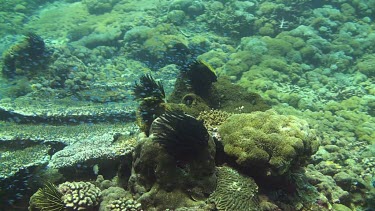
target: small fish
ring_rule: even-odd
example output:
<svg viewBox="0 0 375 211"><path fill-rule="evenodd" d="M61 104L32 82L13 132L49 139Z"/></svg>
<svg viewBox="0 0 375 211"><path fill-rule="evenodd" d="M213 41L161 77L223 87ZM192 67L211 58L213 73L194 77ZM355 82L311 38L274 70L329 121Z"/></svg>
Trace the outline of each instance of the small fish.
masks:
<svg viewBox="0 0 375 211"><path fill-rule="evenodd" d="M93 167L93 171L95 175L98 175L99 171L99 167L98 164L95 164Z"/></svg>

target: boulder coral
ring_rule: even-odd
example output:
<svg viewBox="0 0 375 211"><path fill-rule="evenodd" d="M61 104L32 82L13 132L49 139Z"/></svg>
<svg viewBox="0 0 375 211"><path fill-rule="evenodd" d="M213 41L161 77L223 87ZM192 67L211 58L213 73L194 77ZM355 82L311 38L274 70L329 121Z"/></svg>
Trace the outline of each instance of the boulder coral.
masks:
<svg viewBox="0 0 375 211"><path fill-rule="evenodd" d="M229 167L224 166L222 167L218 167L217 170L218 179L217 186L215 192L211 194L209 200L215 204L216 209L220 211L223 210L251 211L259 210L258 187L254 180L250 177L246 177L240 174L235 170Z"/></svg>
<svg viewBox="0 0 375 211"><path fill-rule="evenodd" d="M313 154L317 151L319 142L314 130L310 128L307 122L294 116L279 115L274 110L269 110L265 112L255 112L248 114L235 114L228 118L219 128L219 133L221 136L225 153L234 158L236 163L242 168L248 170L257 169L257 173L262 175L277 176L283 175L293 170L293 168L302 164Z"/></svg>

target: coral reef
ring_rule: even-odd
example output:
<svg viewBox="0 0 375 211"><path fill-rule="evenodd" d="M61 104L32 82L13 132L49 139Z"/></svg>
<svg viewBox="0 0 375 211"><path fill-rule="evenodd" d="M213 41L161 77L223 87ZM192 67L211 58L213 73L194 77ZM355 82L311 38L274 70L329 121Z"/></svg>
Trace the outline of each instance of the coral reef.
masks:
<svg viewBox="0 0 375 211"><path fill-rule="evenodd" d="M58 185L58 191L62 194L61 198L64 204L67 209L80 210L89 210L98 205L100 201L101 197L101 190L93 184L88 182L66 182Z"/></svg>
<svg viewBox="0 0 375 211"><path fill-rule="evenodd" d="M93 184L88 182L66 182L61 184L57 187L51 183L47 183L43 188L41 188L31 197L29 210L81 210L93 210L100 203L101 197L101 190Z"/></svg>
<svg viewBox="0 0 375 211"><path fill-rule="evenodd" d="M349 195L349 193L341 188L341 187L336 185L334 180L332 177L324 175L316 170L314 167L309 165L306 171L306 175L308 180L311 184L315 185L320 192L324 194L327 199L332 203L346 203L348 199Z"/></svg>
<svg viewBox="0 0 375 211"><path fill-rule="evenodd" d="M1 113L0 120L9 121L20 123L31 123L33 122L57 124L57 125L65 123L70 124L76 124L79 122L84 123L107 122L113 122L113 123L129 119L135 120L135 115L134 111L135 107L134 102L127 102L115 104L87 104L86 102L78 101L72 101L65 99L59 100L55 100L53 105L51 106L50 101L47 99L36 100L31 97L25 97L20 97L14 100L7 98L1 99L0 111ZM27 103L27 107L23 106Z"/></svg>
<svg viewBox="0 0 375 211"><path fill-rule="evenodd" d="M84 4L86 5L88 10L91 13L89 14L94 14L99 15L108 12L110 12L115 4L119 2L119 0L107 0L103 1L93 0L84 0L83 3Z"/></svg>
<svg viewBox="0 0 375 211"><path fill-rule="evenodd" d="M49 145L31 141L25 141L19 138L12 141L4 140L5 133L1 132L2 137L0 139L1 144L0 151L0 166L1 170L0 175L0 196L3 201L2 205L5 206L19 200L27 194L28 194L29 190L34 188L45 181L42 181L53 175L57 180L60 176L56 171L45 168L48 163L50 157L49 153L54 147L58 148L57 144L53 147ZM4 122L0 122L1 130L8 131L10 129L4 126ZM26 130L22 127L22 131Z"/></svg>
<svg viewBox="0 0 375 211"><path fill-rule="evenodd" d="M280 115L274 111L269 110L265 112L254 112L250 114L235 114L228 118L219 128L219 133L222 138L222 142L224 146L224 150L228 155L233 157L238 165L249 170L256 168L257 170L256 174L277 176L282 175L304 164L309 158L313 154L317 151L319 142L314 130L310 128L307 122L296 117Z"/></svg>
<svg viewBox="0 0 375 211"><path fill-rule="evenodd" d="M112 201L110 205L108 205L107 210L110 211L141 211L141 205L142 204L138 203L132 199L125 198L121 198L123 199L120 199Z"/></svg>
<svg viewBox="0 0 375 211"><path fill-rule="evenodd" d="M208 131L216 131L221 124L228 118L233 114L229 113L228 113L224 111L216 110L210 110L208 111L202 111L197 118L198 120L202 120L204 124Z"/></svg>
<svg viewBox="0 0 375 211"><path fill-rule="evenodd" d="M119 187L110 187L102 191L102 203L101 201L99 210L102 211L141 211L141 204L136 202L132 197L130 193Z"/></svg>
<svg viewBox="0 0 375 211"><path fill-rule="evenodd" d="M364 74L368 77L370 77L374 78L375 76L375 70L374 72L375 66L374 68L375 57L372 53L371 55L365 55L363 58L359 59L358 63L356 65L357 70Z"/></svg>
<svg viewBox="0 0 375 211"><path fill-rule="evenodd" d="M20 43L16 44L11 47L4 53L3 58L3 64L2 73L4 77L10 78L14 78L15 76L20 75L31 77L35 74L36 71L41 70L43 66L45 66L51 53L50 50L46 49L44 41L42 38L34 33L28 33L25 37Z"/></svg>
<svg viewBox="0 0 375 211"><path fill-rule="evenodd" d="M258 187L254 180L248 177L244 176L240 174L235 170L229 167L224 166L222 167L217 167L217 178L218 176L217 186L214 192L210 195L209 200L213 202L219 211L223 210L252 211L259 210Z"/></svg>
<svg viewBox="0 0 375 211"><path fill-rule="evenodd" d="M211 102L212 107L223 111L235 113L248 113L256 111L263 111L267 110L271 108L260 95L255 92L248 91L244 88L236 84L231 83L228 77L218 77L218 82L213 84L215 92L209 98L209 102Z"/></svg>
<svg viewBox="0 0 375 211"><path fill-rule="evenodd" d="M176 33L176 28L169 24L163 24L153 29L143 26L137 27L127 32L124 36L124 38L127 42L126 48L129 49L129 56L137 60L146 60L149 67L155 69L161 68L169 64L174 64L182 66L186 65L189 60L190 54L192 53L188 46L188 40L183 36Z"/></svg>
<svg viewBox="0 0 375 211"><path fill-rule="evenodd" d="M216 187L215 165L225 164L244 173L243 177L254 176L262 196L260 210L372 210L375 199L374 183L375 97L374 69L375 35L373 21L375 4L374 0L334 0L330 1L286 0L241 1L231 0L190 1L186 0L121 0L63 0L31 0L2 1L0 12L0 50L2 54L0 88L0 210L23 209L28 195L40 188L43 181L50 181L56 184L66 181L93 181L98 173L109 179L97 186L109 196L93 209L120 209L157 210L215 210L215 204L206 200ZM151 123L167 110L180 111L202 120L212 136L197 157L189 159L168 150L165 143L154 140L153 136L136 138L132 136L140 131L135 124L138 101L140 105L137 119L142 132L149 136ZM151 71L154 78L163 83L166 96L172 93L172 97L149 97L134 101L132 97L133 82ZM235 115L228 117L220 112L236 113L257 116L249 122L233 124L236 130L228 135L219 134L216 130L234 119L244 120ZM225 154L224 143L251 139L263 140L251 149L245 144ZM246 163L251 150L259 161L259 166ZM315 134L323 139L317 153L308 159L315 150ZM270 106L281 115L253 112L269 110ZM175 122L166 118L163 124L171 126ZM189 65L197 70L188 76ZM173 128L165 131L170 135L176 134ZM295 120L288 115L299 116ZM225 206L218 202L217 208ZM214 67L217 77L212 75Z"/></svg>
<svg viewBox="0 0 375 211"><path fill-rule="evenodd" d="M242 112L263 111L269 109L269 107L258 94L248 91L242 87L230 82L229 78L224 76L217 78L216 74L211 66L205 62L201 61L196 61L189 64L186 68L181 70L180 75L177 77L173 91L169 97L167 102L174 103L184 103L189 109L181 108L186 112L197 117L201 111L212 109L219 109L228 112L236 112L240 113Z"/></svg>
<svg viewBox="0 0 375 211"><path fill-rule="evenodd" d="M138 197L143 209L154 209L158 210L165 209L174 209L180 207L194 207L204 204L204 199L214 190L216 182L215 169L215 156L216 148L213 140L209 136L202 123L189 116L184 115L170 114L161 115L160 120L156 120L151 129L153 135L148 138L141 137L137 147L134 152L134 156L132 174L129 180L129 186L131 191ZM176 154L174 150L181 152L187 151L190 154ZM167 147L176 145L176 149ZM190 136L190 140L185 138Z"/></svg>

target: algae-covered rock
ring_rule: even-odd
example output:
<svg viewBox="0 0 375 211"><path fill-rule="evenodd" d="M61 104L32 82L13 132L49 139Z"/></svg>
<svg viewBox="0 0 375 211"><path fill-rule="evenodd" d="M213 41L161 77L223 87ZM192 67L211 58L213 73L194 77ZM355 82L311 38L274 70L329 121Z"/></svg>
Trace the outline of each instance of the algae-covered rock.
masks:
<svg viewBox="0 0 375 211"><path fill-rule="evenodd" d="M360 58L359 62L356 65L357 70L369 77L375 77L375 55L373 54L369 55L364 56L361 60Z"/></svg>
<svg viewBox="0 0 375 211"><path fill-rule="evenodd" d="M255 111L264 111L271 108L262 98L259 94L252 92L247 91L246 89L236 84L231 83L228 77L220 77L217 82L213 83L214 91L209 98L211 103L212 107L219 109L223 111L235 113L247 113Z"/></svg>
<svg viewBox="0 0 375 211"><path fill-rule="evenodd" d="M91 14L101 14L112 11L113 6L120 0L100 0L102 1L94 0L83 0L83 4L85 4L86 5L88 10L90 13Z"/></svg>
<svg viewBox="0 0 375 211"><path fill-rule="evenodd" d="M307 122L294 116L290 116L280 115L271 110L264 112L256 112L249 114L238 114L230 116L219 128L219 132L222 138L222 142L224 146L224 150L228 155L233 157L238 165L249 170L256 169L257 173L274 176L282 175L290 171L297 166L302 165L311 155L317 151L318 145L318 138L313 129L311 129Z"/></svg>
<svg viewBox="0 0 375 211"><path fill-rule="evenodd" d="M28 33L23 40L16 44L10 47L3 55L3 64L2 73L4 77L9 78L13 78L18 75L31 77L31 76L35 75L37 71L41 71L43 67L45 67L51 54L50 50L46 48L44 40L39 36L34 33Z"/></svg>
<svg viewBox="0 0 375 211"><path fill-rule="evenodd" d="M188 44L185 38L181 36L171 35L156 34L147 40L143 43L142 50L138 56L145 57L149 62L157 67L162 67L170 63L174 63L180 65L184 64L187 59L188 54L190 53L188 48Z"/></svg>
<svg viewBox="0 0 375 211"><path fill-rule="evenodd" d="M118 210L125 211L138 211L142 210L140 208L141 204L136 202L132 197L130 193L119 187L110 187L102 191L102 201L100 204L99 211L114 211Z"/></svg>
<svg viewBox="0 0 375 211"><path fill-rule="evenodd" d="M179 10L173 10L171 11L167 14L167 16L168 20L172 23L177 24L175 25L180 25L186 20L186 16L184 12L185 11Z"/></svg>
<svg viewBox="0 0 375 211"><path fill-rule="evenodd" d="M339 211L350 211L353 210L348 207L342 204L335 204L332 206L334 210Z"/></svg>
<svg viewBox="0 0 375 211"><path fill-rule="evenodd" d="M305 174L309 183L314 185L320 193L322 193L329 201L331 203L347 202L350 196L349 197L349 192L346 191L336 184L335 180L330 176L326 175L315 169L316 168L312 165L308 165L306 169L306 173Z"/></svg>
<svg viewBox="0 0 375 211"><path fill-rule="evenodd" d="M132 174L129 180L129 186L131 191L138 196L144 210L156 210L175 209L179 207L194 207L204 203L204 199L214 190L216 184L215 165L215 160L216 147L213 139L209 137L207 131L203 128L203 123L191 117L184 115L169 114L167 113L156 119L151 128L151 134L150 138L141 138L134 152L134 157ZM172 151L175 147L176 151Z"/></svg>

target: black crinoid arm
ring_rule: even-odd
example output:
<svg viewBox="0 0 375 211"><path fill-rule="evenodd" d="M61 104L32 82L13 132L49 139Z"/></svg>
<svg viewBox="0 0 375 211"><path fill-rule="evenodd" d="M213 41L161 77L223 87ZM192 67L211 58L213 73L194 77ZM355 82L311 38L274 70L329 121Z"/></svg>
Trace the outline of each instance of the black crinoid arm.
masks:
<svg viewBox="0 0 375 211"><path fill-rule="evenodd" d="M217 81L217 77L213 68L202 60L196 60L193 62L186 69L182 70L185 71L189 80L190 84L193 89L194 93L200 95L198 96L204 97L209 91L210 88L212 83Z"/></svg>
<svg viewBox="0 0 375 211"><path fill-rule="evenodd" d="M43 53L45 50L45 43L43 39L38 35L32 32L30 32L26 34L26 39L28 40L29 48L33 50L34 51L33 53L38 55L39 54L43 54ZM32 56L34 55L29 55Z"/></svg>
<svg viewBox="0 0 375 211"><path fill-rule="evenodd" d="M144 74L146 75L141 76L140 81L139 83L135 82L133 89L134 96L138 99L142 99L152 97L159 99L164 99L165 97L165 93L164 88L161 82L156 82L153 77L149 74Z"/></svg>
<svg viewBox="0 0 375 211"><path fill-rule="evenodd" d="M151 126L151 133L154 137L153 136L153 140L161 144L167 151L170 155L174 156L176 160L182 160L187 159L199 153L203 150L207 148L208 145L209 135L206 128L204 126L203 122L198 120L193 117L182 112L175 112L169 111L154 120Z"/></svg>

